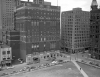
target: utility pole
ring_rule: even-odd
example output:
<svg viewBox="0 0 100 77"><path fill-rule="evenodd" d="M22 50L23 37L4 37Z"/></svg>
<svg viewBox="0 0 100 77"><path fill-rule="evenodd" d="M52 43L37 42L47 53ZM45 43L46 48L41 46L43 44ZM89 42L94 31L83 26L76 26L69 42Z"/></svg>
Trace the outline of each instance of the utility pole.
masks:
<svg viewBox="0 0 100 77"><path fill-rule="evenodd" d="M78 50L77 52L77 62L78 60Z"/></svg>
<svg viewBox="0 0 100 77"><path fill-rule="evenodd" d="M70 52L70 62L71 60L71 55L72 49Z"/></svg>

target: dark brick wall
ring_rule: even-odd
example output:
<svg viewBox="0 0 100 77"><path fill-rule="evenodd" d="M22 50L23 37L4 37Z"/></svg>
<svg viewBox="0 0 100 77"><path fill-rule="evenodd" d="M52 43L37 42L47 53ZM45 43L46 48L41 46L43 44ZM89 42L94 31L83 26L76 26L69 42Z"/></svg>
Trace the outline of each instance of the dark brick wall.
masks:
<svg viewBox="0 0 100 77"><path fill-rule="evenodd" d="M90 13L90 49L91 57L93 58L94 55L95 57L95 58L100 60L100 52L99 54L100 50L100 39L99 41L100 37L100 9L95 9L97 10L91 10Z"/></svg>
<svg viewBox="0 0 100 77"><path fill-rule="evenodd" d="M12 49L12 57L14 60L20 58L20 37L19 32L14 31L10 31L8 32L7 33L7 45L9 45Z"/></svg>
<svg viewBox="0 0 100 77"><path fill-rule="evenodd" d="M20 48L21 54L22 58L25 58L26 55L29 54L36 52L40 52L54 50L58 50L60 46L59 44L60 38L60 11L57 6L49 6L49 7L49 9L50 7L52 11L48 10L50 11L46 10L41 10L42 8L46 9L48 8L48 6L44 5L42 5L44 7L41 7L41 5L38 4L34 4L28 3L30 4L25 3L26 6L29 6L25 8L27 9L25 9L17 10L16 14L16 18L20 18L20 19L16 19L16 30L20 31L20 40L21 38L20 46L21 50ZM56 48L52 49L50 49L50 42L52 41L57 41L56 44L57 45ZM32 48L32 45L39 45L39 48ZM23 42L22 37L23 37L26 36L26 38ZM21 16L22 18L23 16L27 18L22 19L21 20ZM16 8L18 8L24 5L21 5ZM22 32L23 28L25 32ZM44 49L44 43L46 47ZM30 42L28 38L30 37ZM37 9L34 9L34 7L37 8ZM44 39L44 38L46 38L45 42ZM41 38L43 39L41 42ZM38 9L39 7L41 9ZM34 41L31 40L35 39L34 40ZM24 52L24 55L22 55L23 54ZM55 8L55 12L54 10Z"/></svg>

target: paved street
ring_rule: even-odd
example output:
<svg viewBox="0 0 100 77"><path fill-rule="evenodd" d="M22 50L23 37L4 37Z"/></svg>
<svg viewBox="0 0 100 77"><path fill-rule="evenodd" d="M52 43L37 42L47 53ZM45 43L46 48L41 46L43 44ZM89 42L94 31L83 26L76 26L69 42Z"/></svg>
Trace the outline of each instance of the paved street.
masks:
<svg viewBox="0 0 100 77"><path fill-rule="evenodd" d="M14 65L15 68L7 70L0 71L0 75L3 73L8 73L9 74L14 71L18 71L22 69L27 66L38 66L42 64L51 63L51 61L47 61L43 59L41 59L40 63L38 63L30 65L26 65L26 63L17 65ZM55 60L63 59L61 60L66 60L66 58L60 57L59 57ZM69 60L69 56L67 59Z"/></svg>
<svg viewBox="0 0 100 77"><path fill-rule="evenodd" d="M14 76L10 76L13 77L67 77L65 76L70 77L83 77L83 76L80 72L72 62L67 62L69 63L66 63L58 65L45 68L37 70L35 70L31 72L26 73Z"/></svg>
<svg viewBox="0 0 100 77"><path fill-rule="evenodd" d="M49 61L42 60L40 63L38 63L30 65L26 65L26 63L13 66L16 68L6 70L0 71L0 75L3 73L10 73L14 71L19 71L19 70L24 68L26 66L38 66L42 64L49 63L51 62Z"/></svg>
<svg viewBox="0 0 100 77"><path fill-rule="evenodd" d="M84 57L82 56L83 54L79 53L78 54L71 54L71 58L70 58L70 55L67 55L67 54L65 55L65 54L63 54L63 57L58 57L56 60L62 59L62 60L69 60L70 61L70 60L73 61L73 60L80 60L80 59L83 59L87 61L94 61L94 60L90 60L86 58L87 57L87 54L84 54ZM6 72L6 73L10 73L14 71L18 71L26 66L38 66L42 64L45 64L45 63L51 63L51 61L47 61L43 59L43 60L42 59L40 63L32 64L32 65L27 65L24 63L24 64L15 65L15 68L14 69L4 70L4 71L0 71L0 75L1 73L5 73ZM47 70L46 73L50 74L50 76L48 76L48 77L50 77L50 76L54 77L53 76L55 77L54 74L51 74L51 72L49 72L49 70L52 68L52 70L56 69L58 66L63 68L58 69L58 70L63 69L62 71L64 70L63 67L65 67L65 64L64 65L57 65L57 66L54 66L49 68L48 67L46 68L45 69L43 68L43 70L41 71ZM67 68L70 68L72 66L73 67L73 65L71 65L72 63L68 63L68 64L66 64ZM17 77L22 77L23 75L22 73L17 75ZM40 70L37 70L37 72L39 71L39 73L36 74L43 74L44 72L41 72ZM68 77L74 77L74 76L72 76L68 74L69 76ZM40 76L37 76L35 75L34 77L36 76L36 77L40 77ZM87 68L92 66L87 66ZM60 77L64 77L64 76L60 76ZM74 68L75 68L75 65L74 65ZM86 71L83 69L83 71ZM96 71L94 71L94 74ZM9 76L6 76L6 77L9 77ZM75 77L78 77L78 76L75 76ZM77 59L77 58L79 58ZM69 71L67 70L67 71ZM83 65L84 65L84 64ZM71 66L70 65L71 65ZM88 70L89 71L89 70ZM100 71L100 70L99 71ZM48 71L48 72L47 71ZM87 72L87 71L86 72ZM80 73L80 72L79 72ZM24 74L25 75L25 74ZM31 74L30 74L31 75ZM67 75L67 74L66 74ZM13 76L12 76L13 77ZM16 76L15 76L16 77ZM47 77L47 76L46 76ZM80 76L79 76L80 77ZM98 77L98 76L97 77Z"/></svg>
<svg viewBox="0 0 100 77"><path fill-rule="evenodd" d="M86 72L88 76L91 77L100 77L100 69L87 65L86 64L78 63L78 64L85 72L85 74Z"/></svg>

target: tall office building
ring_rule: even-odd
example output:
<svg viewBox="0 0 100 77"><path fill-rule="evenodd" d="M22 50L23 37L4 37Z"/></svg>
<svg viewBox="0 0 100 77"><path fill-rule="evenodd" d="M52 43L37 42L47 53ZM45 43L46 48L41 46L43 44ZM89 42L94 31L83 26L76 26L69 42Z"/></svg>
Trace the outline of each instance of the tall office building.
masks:
<svg viewBox="0 0 100 77"><path fill-rule="evenodd" d="M96 0L93 0L91 5L90 18L90 53L92 58L95 58L100 60L100 8L98 8L98 5Z"/></svg>
<svg viewBox="0 0 100 77"><path fill-rule="evenodd" d="M6 31L9 30L15 29L14 28L14 13L15 5L15 1L13 0L0 0L0 40L4 40L2 41L6 42Z"/></svg>
<svg viewBox="0 0 100 77"><path fill-rule="evenodd" d="M61 17L61 43L62 49L64 49L69 52L73 52L82 51L86 49L88 49L89 45L89 30L90 28L89 23L90 13L87 11L82 11L82 9L80 8L74 8L74 9L70 11L66 11L62 12Z"/></svg>
<svg viewBox="0 0 100 77"><path fill-rule="evenodd" d="M59 50L60 48L60 44L59 46L60 42L60 7L58 6L54 6L50 5L50 2L49 4L45 4L45 5L41 3L42 4L38 4L33 2L25 2L25 3L17 7L16 12L16 30L19 31L20 31L20 53L21 57L25 62L26 60L26 55L30 54L34 54L46 51L52 51Z"/></svg>

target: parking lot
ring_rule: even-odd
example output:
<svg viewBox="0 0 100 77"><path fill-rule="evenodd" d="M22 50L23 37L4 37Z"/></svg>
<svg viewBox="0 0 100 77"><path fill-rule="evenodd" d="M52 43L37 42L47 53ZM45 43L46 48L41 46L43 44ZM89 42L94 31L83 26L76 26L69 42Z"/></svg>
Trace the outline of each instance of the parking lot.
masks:
<svg viewBox="0 0 100 77"><path fill-rule="evenodd" d="M31 67L35 66L36 67L47 63L51 63L53 61L45 59L41 59L40 63L36 63L29 65L28 65L25 63L13 66L15 67L13 68L8 69L1 71L0 70L0 75L3 75L3 73L8 74L10 74L8 75L15 73L20 72L24 69L23 68L27 67ZM56 60L62 59L62 60L66 59L62 56L58 57Z"/></svg>
<svg viewBox="0 0 100 77"><path fill-rule="evenodd" d="M70 77L83 77L83 76L80 72L72 62L69 62L61 64L57 65L59 64L55 65L41 69L36 70L29 72L21 74L16 75L14 76L10 76L13 77L67 77L65 76Z"/></svg>

